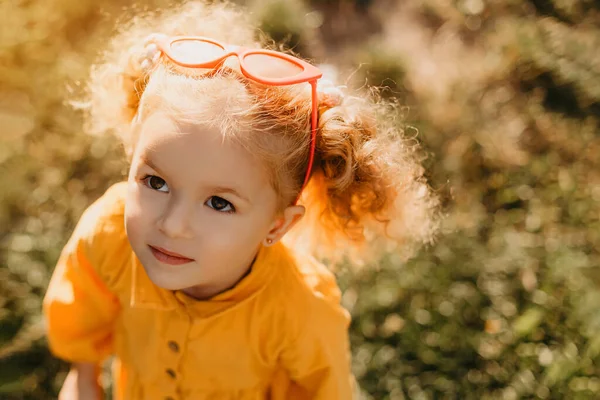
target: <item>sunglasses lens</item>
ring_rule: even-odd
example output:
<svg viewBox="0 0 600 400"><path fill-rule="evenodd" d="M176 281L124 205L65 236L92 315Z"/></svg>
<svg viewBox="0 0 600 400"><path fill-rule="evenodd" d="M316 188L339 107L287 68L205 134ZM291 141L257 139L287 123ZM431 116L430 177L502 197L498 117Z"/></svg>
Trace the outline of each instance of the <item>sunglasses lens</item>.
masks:
<svg viewBox="0 0 600 400"><path fill-rule="evenodd" d="M248 69L256 76L264 78L291 78L303 72L303 67L291 61L273 55L263 54L249 54L244 57L244 61Z"/></svg>
<svg viewBox="0 0 600 400"><path fill-rule="evenodd" d="M170 49L173 57L177 59L177 61L188 64L202 64L211 62L221 57L224 52L223 48L211 42L199 40L183 40L172 43L171 49Z"/></svg>

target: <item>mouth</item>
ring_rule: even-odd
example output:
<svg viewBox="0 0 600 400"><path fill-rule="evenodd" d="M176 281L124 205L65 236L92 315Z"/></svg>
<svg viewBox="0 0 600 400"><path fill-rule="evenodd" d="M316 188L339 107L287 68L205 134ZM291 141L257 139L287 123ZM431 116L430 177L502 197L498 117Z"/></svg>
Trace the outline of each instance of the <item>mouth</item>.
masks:
<svg viewBox="0 0 600 400"><path fill-rule="evenodd" d="M165 249L148 245L152 253L157 260L163 263L171 265L180 265L192 262L194 260L177 253L171 252Z"/></svg>

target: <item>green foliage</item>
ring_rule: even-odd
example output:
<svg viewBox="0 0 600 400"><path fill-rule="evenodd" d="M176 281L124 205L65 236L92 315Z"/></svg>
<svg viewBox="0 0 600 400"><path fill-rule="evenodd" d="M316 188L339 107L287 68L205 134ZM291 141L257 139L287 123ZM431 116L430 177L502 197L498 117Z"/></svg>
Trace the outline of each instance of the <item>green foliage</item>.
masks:
<svg viewBox="0 0 600 400"><path fill-rule="evenodd" d="M294 1L270 0L256 0L252 2L252 9L255 10L255 17L259 21L261 29L268 34L275 42L284 44L289 48L296 48L301 42L306 31L305 21L301 16L305 15L308 11L305 5L301 2Z"/></svg>
<svg viewBox="0 0 600 400"><path fill-rule="evenodd" d="M373 399L416 398L597 398L600 391L597 362L599 308L598 275L599 258L598 217L600 211L598 189L600 102L597 95L600 61L595 52L600 30L590 22L590 12L597 16L599 10L584 2L560 2L561 10L569 10L569 18L550 17L540 2L459 2L454 6L435 0L418 3L412 1L390 14L380 35L373 39L382 55L364 75L370 82L401 81L401 95L413 104L405 123L421 128L418 137L431 156L428 162L434 187L449 195L445 235L434 245L403 266L392 259L382 262L377 270L355 276L348 272L346 297L355 317L353 336L356 370L364 389Z"/></svg>
<svg viewBox="0 0 600 400"><path fill-rule="evenodd" d="M258 0L249 4L264 30L305 56L335 62L352 76L349 85L359 87L366 83L390 87L381 95L397 97L402 105L403 129L420 141L429 157L425 161L432 186L442 195L447 214L441 238L406 263L398 254L389 254L373 267L340 270L345 303L354 317L351 333L355 370L366 399L484 399L549 398L590 399L599 397L600 315L599 269L600 239L600 61L597 51L600 39L598 2L582 0L441 1L367 2L328 1L307 3ZM55 397L67 366L48 355L40 315L41 300L56 258L84 208L127 171L116 139L82 133L82 114L64 102L80 91L89 67L126 2L115 0L102 2L62 0L58 2L0 2L0 127L0 290L0 399L38 399ZM363 15L370 23L342 23L345 16ZM156 0L143 3L149 9L168 3Z"/></svg>

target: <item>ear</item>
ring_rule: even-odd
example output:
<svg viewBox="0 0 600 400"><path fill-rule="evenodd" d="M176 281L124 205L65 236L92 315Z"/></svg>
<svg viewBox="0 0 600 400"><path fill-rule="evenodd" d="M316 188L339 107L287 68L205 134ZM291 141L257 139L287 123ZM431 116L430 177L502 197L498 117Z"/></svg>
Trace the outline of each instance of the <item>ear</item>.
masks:
<svg viewBox="0 0 600 400"><path fill-rule="evenodd" d="M282 238L305 214L305 206L293 205L295 206L288 206L276 219L273 223L267 235L263 241L263 246L270 246L274 244Z"/></svg>

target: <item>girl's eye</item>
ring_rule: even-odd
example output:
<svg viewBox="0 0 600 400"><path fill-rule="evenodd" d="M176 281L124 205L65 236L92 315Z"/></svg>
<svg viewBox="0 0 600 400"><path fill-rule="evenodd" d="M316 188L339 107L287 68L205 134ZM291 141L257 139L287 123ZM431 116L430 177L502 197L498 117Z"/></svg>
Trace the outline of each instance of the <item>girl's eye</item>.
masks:
<svg viewBox="0 0 600 400"><path fill-rule="evenodd" d="M207 203L211 209L212 208L220 212L231 213L235 211L232 204L226 200L220 197L216 196L212 196L207 202Z"/></svg>
<svg viewBox="0 0 600 400"><path fill-rule="evenodd" d="M151 189L162 192L168 192L169 190L165 180L157 176L151 175L145 177L142 181L143 181L145 185Z"/></svg>

